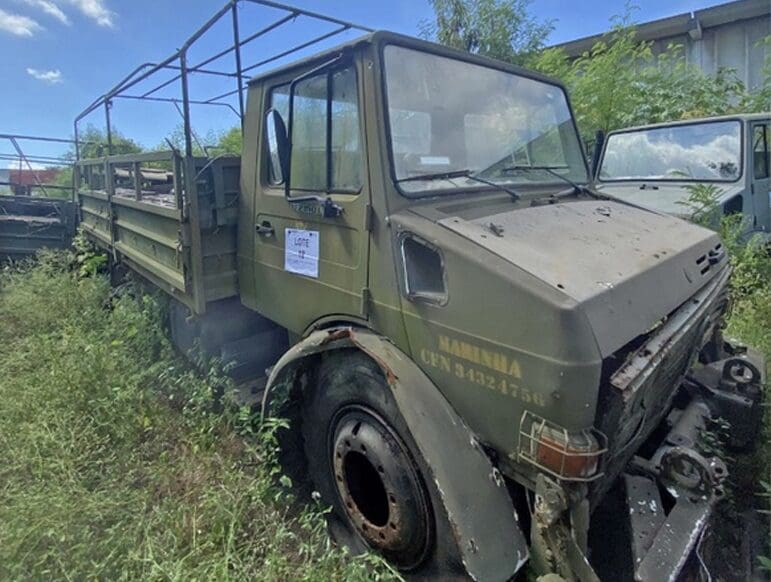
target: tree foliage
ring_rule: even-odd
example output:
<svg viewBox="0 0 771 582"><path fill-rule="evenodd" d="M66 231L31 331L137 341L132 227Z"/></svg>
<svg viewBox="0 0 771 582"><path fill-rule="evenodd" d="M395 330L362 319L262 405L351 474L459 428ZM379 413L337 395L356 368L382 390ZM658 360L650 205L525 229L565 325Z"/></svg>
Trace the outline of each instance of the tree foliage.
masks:
<svg viewBox="0 0 771 582"><path fill-rule="evenodd" d="M628 5L625 15L614 17L612 30L575 60L571 61L562 49L550 48L533 55L528 61L528 66L546 74L560 79L567 85L582 134L586 137L592 136L596 130L608 131L628 126L740 112L768 111L771 97L771 59L766 58L764 82L752 91L746 88L732 69L719 69L715 75L706 74L698 66L686 63L682 45L670 44L662 54L654 55L651 42L637 41L635 27L632 21L632 7ZM764 45L771 48L771 43L767 38Z"/></svg>
<svg viewBox="0 0 771 582"><path fill-rule="evenodd" d="M219 154L225 154L241 155L242 149L242 132L240 126L236 126L221 134L216 147Z"/></svg>
<svg viewBox="0 0 771 582"><path fill-rule="evenodd" d="M435 14L435 19L431 21L424 21L420 24L421 34L424 38L436 41L444 45L508 62L520 64L524 63L527 57L542 47L546 38L553 28L552 21L540 21L530 15L528 9L532 0L429 0Z"/></svg>
<svg viewBox="0 0 771 582"><path fill-rule="evenodd" d="M86 159L97 158L108 155L108 144L106 132L92 125L88 125L84 131L80 133L79 138L82 143L80 149L80 155L81 159ZM116 129L112 129L111 133L112 149L112 155L139 153L143 151L142 146L132 139L125 136ZM68 159L75 159L75 149L73 145L67 154Z"/></svg>
<svg viewBox="0 0 771 582"><path fill-rule="evenodd" d="M193 132L193 156L210 156L226 154L240 155L242 146L242 134L240 126L235 126L226 131L210 131L203 137ZM155 149L159 151L168 150L171 146L181 152L185 152L185 137L183 125L179 124Z"/></svg>
<svg viewBox="0 0 771 582"><path fill-rule="evenodd" d="M78 139L80 143L80 159L91 159L103 157L108 155L108 144L106 132L92 125L88 125L84 131L80 132ZM112 151L113 155L139 153L144 149L137 142L125 136L118 130L112 129L111 133L112 143ZM56 179L58 185L70 187L73 181L73 170L71 165L63 166ZM72 144L61 158L69 163L74 163L77 157L76 146ZM67 196L63 191L58 195Z"/></svg>

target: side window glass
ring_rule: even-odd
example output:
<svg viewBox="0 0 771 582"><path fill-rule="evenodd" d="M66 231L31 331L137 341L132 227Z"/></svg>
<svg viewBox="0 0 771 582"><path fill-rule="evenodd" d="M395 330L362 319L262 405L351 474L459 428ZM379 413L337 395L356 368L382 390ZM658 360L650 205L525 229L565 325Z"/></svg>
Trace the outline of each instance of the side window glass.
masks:
<svg viewBox="0 0 771 582"><path fill-rule="evenodd" d="M331 107L332 121L330 179L331 190L342 191L357 191L361 186L361 178L360 174L361 164L360 132L357 89L355 71L351 68L332 73L332 100Z"/></svg>
<svg viewBox="0 0 771 582"><path fill-rule="evenodd" d="M768 138L767 125L755 125L753 132L753 157L754 179L764 179L769 177L769 161Z"/></svg>
<svg viewBox="0 0 771 582"><path fill-rule="evenodd" d="M320 75L303 80L295 86L292 125L291 188L303 190L327 191L327 174L328 84L328 75Z"/></svg>
<svg viewBox="0 0 771 582"><path fill-rule="evenodd" d="M361 187L361 151L359 110L356 75L353 67L325 72L297 83L294 92L292 131L291 184L292 189L328 192L357 192ZM271 91L270 106L278 111L288 124L290 86L286 84L275 88ZM278 184L274 176L269 176L271 184Z"/></svg>
<svg viewBox="0 0 771 582"><path fill-rule="evenodd" d="M280 114L286 124L288 122L289 110L289 83L275 88L271 91L270 100L270 108L274 109ZM280 185L284 180L274 175L272 166L268 163L269 182L274 185Z"/></svg>

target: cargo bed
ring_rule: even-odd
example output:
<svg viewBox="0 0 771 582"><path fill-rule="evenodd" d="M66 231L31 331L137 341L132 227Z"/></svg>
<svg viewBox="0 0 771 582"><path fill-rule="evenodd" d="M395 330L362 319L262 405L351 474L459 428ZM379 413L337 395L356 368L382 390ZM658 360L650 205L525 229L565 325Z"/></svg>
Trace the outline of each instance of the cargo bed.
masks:
<svg viewBox="0 0 771 582"><path fill-rule="evenodd" d="M198 314L205 313L207 303L238 295L236 243L237 239L237 210L240 175L240 157L233 156L185 158L173 150L78 161L75 166L75 182L82 229L91 240L111 253L113 257L152 282Z"/></svg>

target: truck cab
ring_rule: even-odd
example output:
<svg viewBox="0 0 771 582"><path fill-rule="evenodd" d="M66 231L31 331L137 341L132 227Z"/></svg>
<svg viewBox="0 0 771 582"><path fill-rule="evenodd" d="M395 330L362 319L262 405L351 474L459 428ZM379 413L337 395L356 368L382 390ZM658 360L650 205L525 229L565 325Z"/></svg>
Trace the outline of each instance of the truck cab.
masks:
<svg viewBox="0 0 771 582"><path fill-rule="evenodd" d="M293 476L308 483L332 509L328 518L333 538L357 551L377 551L407 575L431 579L509 580L531 559L538 572L595 580L604 551L588 561L592 516L614 486L623 485L631 513L628 577L652 581L677 575L721 492L726 466L696 450L700 433L713 416L731 417L738 446L751 442L759 426L764 363L744 349L724 343L720 331L730 269L720 239L710 230L594 192L568 97L560 82L513 66L393 33L378 32L254 78L248 88L242 157L209 160L174 151L77 162L76 181L85 232L113 256L172 297L172 336L184 350L196 344L262 380L262 412L289 418L284 445L294 455ZM142 164L169 168L163 189L150 185ZM119 168L129 168L127 184L117 186ZM654 508L649 516L635 513L640 504Z"/></svg>
<svg viewBox="0 0 771 582"><path fill-rule="evenodd" d="M747 237L757 234L771 241L771 188L769 180L771 113L760 113L706 118L628 128L609 133L605 140L595 173L597 190L613 196L660 211L688 218L694 210L686 204L694 185L711 186L718 211L712 222L718 222L720 216L742 213L744 217L743 232Z"/></svg>

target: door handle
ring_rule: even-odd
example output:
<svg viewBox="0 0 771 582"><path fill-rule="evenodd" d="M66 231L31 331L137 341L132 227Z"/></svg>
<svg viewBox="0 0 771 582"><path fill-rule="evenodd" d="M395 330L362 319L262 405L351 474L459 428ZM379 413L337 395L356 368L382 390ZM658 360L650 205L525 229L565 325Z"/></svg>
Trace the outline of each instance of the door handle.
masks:
<svg viewBox="0 0 771 582"><path fill-rule="evenodd" d="M258 235L268 237L272 237L275 233L275 229L269 222L265 221L260 224L256 225L256 231Z"/></svg>

